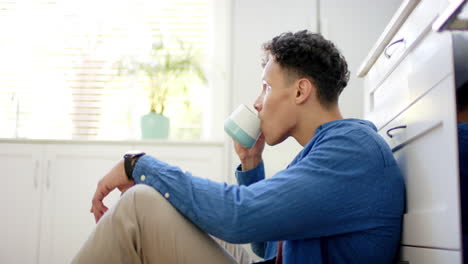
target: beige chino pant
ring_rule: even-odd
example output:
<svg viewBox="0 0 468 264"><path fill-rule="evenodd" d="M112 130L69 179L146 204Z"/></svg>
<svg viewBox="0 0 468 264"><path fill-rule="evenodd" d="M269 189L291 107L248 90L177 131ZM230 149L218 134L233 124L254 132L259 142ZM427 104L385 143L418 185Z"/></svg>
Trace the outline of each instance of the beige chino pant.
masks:
<svg viewBox="0 0 468 264"><path fill-rule="evenodd" d="M253 262L246 250L239 245L232 244L213 238L199 229L178 212L159 192L148 186L139 184L126 191L118 203L101 218L93 232L73 260L72 263L88 264L95 263L122 263L129 264L133 263L192 264L214 263L219 264L235 263L244 264Z"/></svg>

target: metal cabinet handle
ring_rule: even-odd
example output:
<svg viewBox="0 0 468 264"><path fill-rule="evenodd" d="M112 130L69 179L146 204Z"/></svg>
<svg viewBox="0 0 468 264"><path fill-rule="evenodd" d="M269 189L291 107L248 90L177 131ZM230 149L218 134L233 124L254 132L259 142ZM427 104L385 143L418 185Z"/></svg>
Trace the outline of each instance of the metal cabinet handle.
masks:
<svg viewBox="0 0 468 264"><path fill-rule="evenodd" d="M393 138L394 134L393 136L390 132L394 131L394 130L407 128L407 126L405 125L401 125L403 126L399 126L389 129L388 129L386 133L388 137Z"/></svg>
<svg viewBox="0 0 468 264"><path fill-rule="evenodd" d="M394 53L389 53L389 48L399 43L403 43L404 42L404 38L400 38L402 39L399 39L393 42L386 47L384 51L384 54L387 59L390 59L393 54Z"/></svg>

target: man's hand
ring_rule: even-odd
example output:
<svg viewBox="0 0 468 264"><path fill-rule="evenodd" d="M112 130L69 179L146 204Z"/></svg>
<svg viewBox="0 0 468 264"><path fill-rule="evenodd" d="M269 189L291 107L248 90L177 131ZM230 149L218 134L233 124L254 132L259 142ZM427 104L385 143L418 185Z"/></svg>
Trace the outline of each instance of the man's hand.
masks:
<svg viewBox="0 0 468 264"><path fill-rule="evenodd" d="M263 134L261 134L257 141L255 145L250 149L245 148L235 141L233 141L235 150L240 159L242 167L242 170L245 171L252 169L258 166L262 161L262 153L264 149L265 143L265 139Z"/></svg>
<svg viewBox="0 0 468 264"><path fill-rule="evenodd" d="M124 165L124 160L122 159L100 180L97 186L94 196L92 200L92 206L90 212L94 214L95 219L96 223L108 209L103 203L103 199L113 190L117 188L123 193L129 188L135 184L133 180L129 180L125 172Z"/></svg>

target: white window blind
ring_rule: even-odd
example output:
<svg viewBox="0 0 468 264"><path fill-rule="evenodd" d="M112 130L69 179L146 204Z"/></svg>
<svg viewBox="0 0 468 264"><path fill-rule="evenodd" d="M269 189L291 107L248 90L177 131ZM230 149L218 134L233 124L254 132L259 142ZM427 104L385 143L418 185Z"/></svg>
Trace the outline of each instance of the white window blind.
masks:
<svg viewBox="0 0 468 264"><path fill-rule="evenodd" d="M149 54L152 44L162 39L168 41L169 48L175 53L179 52L176 40L180 40L197 50L201 61L206 61L209 36L208 24L210 20L210 1L194 0L119 0L115 1L101 0L56 0L44 1L32 0L0 1L0 137L52 138L63 139L118 139L139 138L139 127L140 117L149 111L145 88L148 79L144 76L119 76L117 62L126 57L141 59ZM175 94L169 98L165 113L171 120L171 138L199 138L202 129L203 107L206 102L206 86L200 82L194 82L189 88L187 94Z"/></svg>

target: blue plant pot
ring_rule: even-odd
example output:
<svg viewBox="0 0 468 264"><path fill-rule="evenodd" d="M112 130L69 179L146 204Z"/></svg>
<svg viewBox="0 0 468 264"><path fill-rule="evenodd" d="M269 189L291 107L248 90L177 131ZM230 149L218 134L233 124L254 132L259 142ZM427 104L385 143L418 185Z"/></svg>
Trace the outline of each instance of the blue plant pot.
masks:
<svg viewBox="0 0 468 264"><path fill-rule="evenodd" d="M141 125L142 139L167 139L169 135L169 131L170 119L160 114L155 113L151 112L141 117Z"/></svg>

